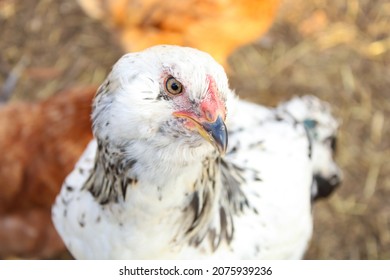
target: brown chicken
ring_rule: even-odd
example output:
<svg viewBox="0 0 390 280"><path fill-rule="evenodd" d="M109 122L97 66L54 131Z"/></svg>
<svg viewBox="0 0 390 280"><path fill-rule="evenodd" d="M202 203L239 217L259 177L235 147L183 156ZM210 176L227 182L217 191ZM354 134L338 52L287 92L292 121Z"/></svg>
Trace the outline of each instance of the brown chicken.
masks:
<svg viewBox="0 0 390 280"><path fill-rule="evenodd" d="M46 258L54 256L65 248L51 224L51 206L55 196L58 192L65 177L72 169L91 137L90 106L96 87L76 89L60 93L42 102L32 104L20 103L0 106L0 152L1 165L0 170L0 257ZM168 1L147 0L143 1L127 0L110 1L106 0L78 0L88 14L104 22L116 31L118 37L126 51L137 51L156 44L176 44L194 47L210 53L221 63L226 65L227 56L237 48L260 37L271 24L280 0L256 0L250 1L236 0L198 0Z"/></svg>
<svg viewBox="0 0 390 280"><path fill-rule="evenodd" d="M236 48L253 41L266 32L272 22L279 5L280 0L170 0L163 1L157 0L146 0L142 1L130 0L118 0L114 1L102 0L78 0L81 5L88 15L104 22L115 29L125 50L130 51L138 51L150 46L158 44L170 44L190 46L208 52L218 61L226 66L226 59Z"/></svg>
<svg viewBox="0 0 390 280"><path fill-rule="evenodd" d="M51 223L51 206L64 178L72 169L75 163L92 136L90 119L91 101L97 88L92 86L84 89L75 89L59 93L41 102L33 104L25 103L16 103L0 107L0 145L1 157L0 180L0 257L11 254L21 257L48 257L60 251L64 248Z"/></svg>

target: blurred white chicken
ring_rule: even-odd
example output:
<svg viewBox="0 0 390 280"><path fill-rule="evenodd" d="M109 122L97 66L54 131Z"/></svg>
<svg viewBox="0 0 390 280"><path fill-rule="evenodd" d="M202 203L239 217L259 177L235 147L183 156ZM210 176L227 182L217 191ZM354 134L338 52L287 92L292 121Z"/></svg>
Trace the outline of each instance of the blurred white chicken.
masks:
<svg viewBox="0 0 390 280"><path fill-rule="evenodd" d="M315 200L328 197L342 181L342 173L335 161L333 157L336 151L337 141L337 135L338 123L332 115L329 104L324 102L313 96L305 96L301 97L296 97L279 105L276 110L280 117L286 118L291 117L296 121L303 124L307 132L310 143L310 147L309 152L312 159L313 166L314 178L312 189L312 199Z"/></svg>
<svg viewBox="0 0 390 280"><path fill-rule="evenodd" d="M314 177L326 169L328 164L334 165L331 146L323 140L334 137L337 127L328 107L313 97L298 98L274 110L238 100L229 88L225 71L208 54L194 49L174 46L156 46L137 53L127 54L119 60L106 80L99 89L94 100L92 117L95 140L90 143L73 171L66 179L53 207L52 215L55 226L73 256L79 259L160 259L167 258L190 259L212 258L223 259L297 259L303 256L312 234L311 202L318 194ZM317 143L330 155L318 167L315 162ZM323 110L312 113L306 104L321 104Z"/></svg>

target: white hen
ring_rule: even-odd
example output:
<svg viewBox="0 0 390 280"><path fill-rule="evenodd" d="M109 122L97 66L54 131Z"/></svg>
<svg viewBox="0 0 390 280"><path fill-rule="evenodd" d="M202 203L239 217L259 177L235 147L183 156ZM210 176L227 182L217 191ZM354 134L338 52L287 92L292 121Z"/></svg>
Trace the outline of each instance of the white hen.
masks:
<svg viewBox="0 0 390 280"><path fill-rule="evenodd" d="M323 137L332 137L337 125L319 138L311 137L307 131L314 131L322 127L305 125L312 117L309 109L303 119L296 118L295 111L283 106L275 110L238 100L230 89L223 68L208 55L195 49L173 46L157 46L141 52L128 54L120 59L98 91L94 101L92 119L95 138L89 145L73 171L66 179L53 207L53 220L56 228L73 256L80 259L156 259L167 258L190 259L206 258L263 259L294 259L302 257L312 234L311 206L313 179L317 169L310 151L314 148L313 141L321 142ZM327 109L322 112L334 122Z"/></svg>

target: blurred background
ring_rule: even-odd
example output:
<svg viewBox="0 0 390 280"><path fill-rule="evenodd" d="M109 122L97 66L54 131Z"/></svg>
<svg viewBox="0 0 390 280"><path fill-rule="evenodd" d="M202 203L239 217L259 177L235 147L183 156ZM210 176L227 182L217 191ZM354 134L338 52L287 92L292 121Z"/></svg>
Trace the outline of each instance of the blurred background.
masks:
<svg viewBox="0 0 390 280"><path fill-rule="evenodd" d="M102 82L116 60L125 52L139 49L158 43L170 43L190 45L210 52L227 68L231 86L242 98L270 106L295 95L313 94L331 103L334 113L341 122L337 155L337 160L344 173L344 183L330 198L316 203L314 207L314 235L305 259L390 259L390 29L390 2L385 0L270 0L244 1L192 0L190 5L184 1L78 0L61 1L49 0L0 0L0 258L70 258L50 224L50 206L63 178L72 166L91 136L89 130L75 127L83 123L87 129L89 125L89 104L96 87Z"/></svg>

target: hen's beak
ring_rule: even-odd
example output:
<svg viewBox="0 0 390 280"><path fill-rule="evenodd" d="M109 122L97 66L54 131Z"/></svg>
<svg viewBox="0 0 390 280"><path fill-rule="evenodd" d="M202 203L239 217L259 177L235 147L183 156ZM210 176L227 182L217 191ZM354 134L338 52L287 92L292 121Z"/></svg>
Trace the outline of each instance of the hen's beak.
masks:
<svg viewBox="0 0 390 280"><path fill-rule="evenodd" d="M218 116L214 123L206 122L201 123L201 127L202 127L199 132L203 137L207 140L218 150L221 155L225 154L227 147L228 142L228 138L226 126L224 122L221 117L222 116Z"/></svg>
<svg viewBox="0 0 390 280"><path fill-rule="evenodd" d="M214 122L204 121L200 121L189 115L182 112L177 112L173 114L177 117L185 118L189 120L194 123L200 135L213 145L218 151L221 155L225 154L227 148L228 140L227 129L225 124L221 116L218 116Z"/></svg>

